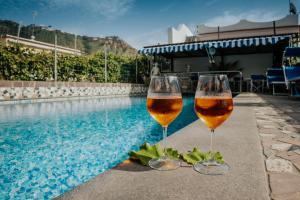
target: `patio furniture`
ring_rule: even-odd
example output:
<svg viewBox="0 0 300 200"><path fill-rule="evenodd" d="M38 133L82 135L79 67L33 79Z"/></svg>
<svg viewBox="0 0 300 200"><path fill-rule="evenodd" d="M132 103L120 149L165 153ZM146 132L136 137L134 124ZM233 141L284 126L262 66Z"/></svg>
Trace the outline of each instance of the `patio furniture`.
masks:
<svg viewBox="0 0 300 200"><path fill-rule="evenodd" d="M265 85L266 80L266 76L264 75L251 75L250 82L250 92L262 92L263 94Z"/></svg>
<svg viewBox="0 0 300 200"><path fill-rule="evenodd" d="M276 91L276 86L277 88L281 85L285 85L285 81L283 69L281 68L268 68L266 73L267 81L267 87L270 89L272 86L272 94L275 95L286 95L286 93Z"/></svg>
<svg viewBox="0 0 300 200"><path fill-rule="evenodd" d="M233 94L238 94L242 92L243 77L243 73L240 71L203 71L199 72L167 72L162 74L167 75L173 75L178 76L179 79L181 83L181 87L184 84L183 89L184 92L188 87L187 85L190 85L191 87L192 88L188 91L194 92L195 91L197 86L198 78L200 75L213 74L224 74L228 75L229 80L231 88ZM190 80L190 83L187 83L187 78L191 79ZM185 83L182 83L181 79L183 79Z"/></svg>
<svg viewBox="0 0 300 200"><path fill-rule="evenodd" d="M284 73L286 86L289 91L290 89L290 95L293 96L300 96L300 91L297 87L296 82L298 81L299 83L300 79L300 66L283 66Z"/></svg>
<svg viewBox="0 0 300 200"><path fill-rule="evenodd" d="M192 82L190 78L188 77L179 77L179 79L181 87L183 93L191 93L193 90Z"/></svg>
<svg viewBox="0 0 300 200"><path fill-rule="evenodd" d="M228 76L230 85L232 87L231 90L233 94L238 94L242 92L243 78L243 73L240 71L236 71L232 70L234 71L205 71L197 72L199 77L199 75L214 74L226 74ZM237 83L238 85L236 85ZM237 88L235 87L237 86Z"/></svg>
<svg viewBox="0 0 300 200"><path fill-rule="evenodd" d="M283 55L283 64L282 66L284 74L285 82L287 89L290 90L290 95L293 96L300 96L300 90L298 89L297 88L297 81L299 84L300 80L300 66L294 66L295 62L297 62L297 57L299 60L300 54L300 47L287 47L284 52ZM293 57L293 61L292 59Z"/></svg>

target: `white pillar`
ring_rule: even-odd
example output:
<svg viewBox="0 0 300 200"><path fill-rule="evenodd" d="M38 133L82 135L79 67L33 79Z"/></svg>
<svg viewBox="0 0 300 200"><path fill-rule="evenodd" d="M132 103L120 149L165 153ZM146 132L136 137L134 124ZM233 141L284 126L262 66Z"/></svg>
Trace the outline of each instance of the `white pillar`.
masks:
<svg viewBox="0 0 300 200"><path fill-rule="evenodd" d="M22 22L20 22L18 26L17 39L17 43L19 43L20 32L21 30Z"/></svg>
<svg viewBox="0 0 300 200"><path fill-rule="evenodd" d="M55 58L54 62L55 60L54 67L54 79L56 84L57 80L57 34L55 34Z"/></svg>
<svg viewBox="0 0 300 200"><path fill-rule="evenodd" d="M137 59L138 57L136 55L136 67L135 72L136 70L136 75L135 80L136 78L136 84L138 81L137 82L138 76L138 63Z"/></svg>
<svg viewBox="0 0 300 200"><path fill-rule="evenodd" d="M77 47L77 35L75 33L74 44L74 48L76 51Z"/></svg>
<svg viewBox="0 0 300 200"><path fill-rule="evenodd" d="M104 45L104 49L105 63L105 82L107 82L107 50L106 45Z"/></svg>

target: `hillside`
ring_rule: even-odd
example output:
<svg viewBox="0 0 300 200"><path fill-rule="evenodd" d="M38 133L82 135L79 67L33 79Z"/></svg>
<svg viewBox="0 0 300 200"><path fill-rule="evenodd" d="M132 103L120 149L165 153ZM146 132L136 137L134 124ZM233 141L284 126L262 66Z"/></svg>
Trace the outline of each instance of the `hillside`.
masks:
<svg viewBox="0 0 300 200"><path fill-rule="evenodd" d="M92 54L104 48L104 44L106 44L108 51L113 52L120 55L135 55L137 51L123 40L116 36L112 36L101 38L103 37L95 37L81 36L77 35L77 48L84 52L88 54ZM55 32L57 35L58 41L58 45L67 47L74 48L75 42L75 35L65 32L58 30L54 30L48 27L42 26L35 26L34 29L35 40L50 43L54 43ZM12 21L6 20L0 20L0 35L4 35L7 34L16 36L18 31L18 23ZM33 29L33 25L26 26L22 26L20 33L20 37L29 38L31 37Z"/></svg>

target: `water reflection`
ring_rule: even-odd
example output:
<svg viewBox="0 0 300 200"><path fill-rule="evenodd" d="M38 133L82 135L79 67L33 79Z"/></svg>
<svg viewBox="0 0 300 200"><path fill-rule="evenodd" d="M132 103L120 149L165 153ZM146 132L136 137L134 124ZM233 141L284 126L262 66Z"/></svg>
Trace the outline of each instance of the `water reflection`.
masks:
<svg viewBox="0 0 300 200"><path fill-rule="evenodd" d="M74 114L87 112L102 111L107 111L116 109L125 108L132 106L133 102L136 103L142 103L144 98L122 97L117 97L115 98L101 98L91 99L71 100L52 102L42 102L21 104L5 105L0 105L0 122L4 122L21 119L25 117L34 117L53 116L63 114Z"/></svg>

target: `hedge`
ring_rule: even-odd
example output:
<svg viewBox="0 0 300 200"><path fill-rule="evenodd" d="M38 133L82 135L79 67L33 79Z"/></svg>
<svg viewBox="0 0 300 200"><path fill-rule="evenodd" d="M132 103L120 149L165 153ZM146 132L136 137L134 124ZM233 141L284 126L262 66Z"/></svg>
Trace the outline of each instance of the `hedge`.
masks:
<svg viewBox="0 0 300 200"><path fill-rule="evenodd" d="M54 74L54 53L40 52L33 51L32 49L26 48L19 45L7 46L0 44L0 80L14 80L37 81L46 81L53 80ZM104 64L105 62L103 52L99 52L93 55L80 55L82 56L59 54L57 61L58 81L73 81L80 82L78 81L93 82L105 82ZM146 57L139 55L136 57L132 57L116 55L112 53L108 53L107 57L108 75L108 82L135 82L136 71L136 60L138 64L138 82L142 83L142 78L147 72L148 67Z"/></svg>

